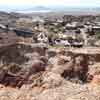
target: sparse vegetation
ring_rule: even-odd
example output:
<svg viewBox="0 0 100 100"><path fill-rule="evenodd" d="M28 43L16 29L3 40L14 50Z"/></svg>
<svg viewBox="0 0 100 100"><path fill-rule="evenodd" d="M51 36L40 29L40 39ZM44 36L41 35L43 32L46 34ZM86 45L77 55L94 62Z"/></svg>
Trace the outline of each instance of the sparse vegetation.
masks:
<svg viewBox="0 0 100 100"><path fill-rule="evenodd" d="M2 13L0 11L0 100L57 100L99 100L100 90L100 33L100 24L96 23L96 21L100 16L88 15L71 15L55 14L57 13L51 14L36 15L30 14L22 14Z"/></svg>

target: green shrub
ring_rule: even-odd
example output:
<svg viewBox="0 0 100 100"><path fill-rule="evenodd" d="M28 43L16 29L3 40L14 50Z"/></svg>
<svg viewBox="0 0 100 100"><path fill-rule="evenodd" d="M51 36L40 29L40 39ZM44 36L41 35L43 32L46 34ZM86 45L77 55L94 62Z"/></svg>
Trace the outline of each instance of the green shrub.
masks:
<svg viewBox="0 0 100 100"><path fill-rule="evenodd" d="M96 32L96 38L99 39L100 39L100 32Z"/></svg>

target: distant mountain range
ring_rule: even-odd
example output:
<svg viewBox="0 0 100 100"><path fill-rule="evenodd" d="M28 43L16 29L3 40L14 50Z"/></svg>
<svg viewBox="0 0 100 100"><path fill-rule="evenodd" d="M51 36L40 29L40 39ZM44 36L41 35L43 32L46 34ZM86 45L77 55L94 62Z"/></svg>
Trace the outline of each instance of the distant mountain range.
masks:
<svg viewBox="0 0 100 100"><path fill-rule="evenodd" d="M52 11L51 8L49 8L41 6L37 6L35 7L27 8L12 10L16 12L28 13L32 13L33 11L33 13L38 12L51 12Z"/></svg>
<svg viewBox="0 0 100 100"><path fill-rule="evenodd" d="M58 7L52 6L47 7L43 6L36 6L34 7L27 7L23 8L25 7L19 8L8 8L4 9L6 8L2 9L4 8L0 9L1 10L11 12L20 12L27 13L31 13L34 12L32 13L37 12L97 12L95 11L99 12L100 11L100 7L70 7L64 6L66 7L60 6L56 6Z"/></svg>

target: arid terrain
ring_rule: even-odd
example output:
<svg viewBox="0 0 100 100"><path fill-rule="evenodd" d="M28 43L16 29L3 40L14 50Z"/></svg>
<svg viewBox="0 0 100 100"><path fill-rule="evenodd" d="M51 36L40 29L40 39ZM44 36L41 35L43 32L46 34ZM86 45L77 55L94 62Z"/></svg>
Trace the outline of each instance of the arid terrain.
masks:
<svg viewBox="0 0 100 100"><path fill-rule="evenodd" d="M42 16L37 15L16 13L10 13L0 12L0 100L100 100L100 17L99 15L93 16L95 15L68 15L60 16L40 15Z"/></svg>

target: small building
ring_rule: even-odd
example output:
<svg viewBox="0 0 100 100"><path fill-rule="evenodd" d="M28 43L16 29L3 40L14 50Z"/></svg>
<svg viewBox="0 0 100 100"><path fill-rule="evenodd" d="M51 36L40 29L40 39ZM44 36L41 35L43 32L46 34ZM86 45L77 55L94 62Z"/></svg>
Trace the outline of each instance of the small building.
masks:
<svg viewBox="0 0 100 100"><path fill-rule="evenodd" d="M18 36L27 37L32 37L33 35L33 31L29 29L24 28L22 29L13 29L13 30Z"/></svg>
<svg viewBox="0 0 100 100"><path fill-rule="evenodd" d="M94 26L93 25L92 30L96 33L100 32L100 26Z"/></svg>

